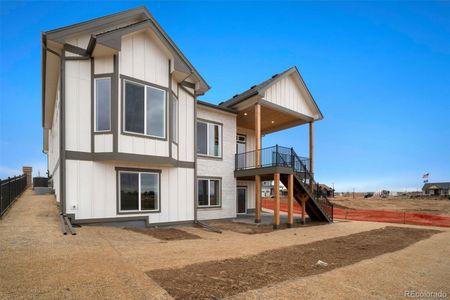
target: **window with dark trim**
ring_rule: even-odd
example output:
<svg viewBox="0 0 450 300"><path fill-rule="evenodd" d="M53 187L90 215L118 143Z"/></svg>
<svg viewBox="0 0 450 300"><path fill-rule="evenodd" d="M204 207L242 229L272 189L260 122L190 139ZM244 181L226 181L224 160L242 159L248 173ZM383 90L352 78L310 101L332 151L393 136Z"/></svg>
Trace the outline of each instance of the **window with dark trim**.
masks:
<svg viewBox="0 0 450 300"><path fill-rule="evenodd" d="M173 142L178 143L178 126L179 114L178 110L179 110L178 104L178 100L173 94L172 99L172 112L173 112L171 128L172 130L172 136Z"/></svg>
<svg viewBox="0 0 450 300"><path fill-rule="evenodd" d="M222 153L222 125L217 124L203 121L197 121L197 154L214 157L221 157Z"/></svg>
<svg viewBox="0 0 450 300"><path fill-rule="evenodd" d="M119 212L133 212L158 211L160 203L160 173L154 172L119 171Z"/></svg>
<svg viewBox="0 0 450 300"><path fill-rule="evenodd" d="M111 129L111 78L97 78L93 81L95 81L95 127L95 132L110 131Z"/></svg>
<svg viewBox="0 0 450 300"><path fill-rule="evenodd" d="M198 179L198 190L197 188L198 196L198 207L219 207L221 204L221 179Z"/></svg>
<svg viewBox="0 0 450 300"><path fill-rule="evenodd" d="M123 106L124 114L124 131L127 132L162 138L166 138L166 91L161 89L127 80L124 80L124 102Z"/></svg>

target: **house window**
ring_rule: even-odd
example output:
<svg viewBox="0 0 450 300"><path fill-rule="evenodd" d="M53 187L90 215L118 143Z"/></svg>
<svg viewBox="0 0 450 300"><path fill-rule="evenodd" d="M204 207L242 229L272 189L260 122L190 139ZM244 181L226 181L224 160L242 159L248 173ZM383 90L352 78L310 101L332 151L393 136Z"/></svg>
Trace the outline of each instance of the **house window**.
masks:
<svg viewBox="0 0 450 300"><path fill-rule="evenodd" d="M178 117L179 119L178 112L178 100L174 95L172 98L172 110L173 114L171 128L172 126L172 134L173 142L178 143Z"/></svg>
<svg viewBox="0 0 450 300"><path fill-rule="evenodd" d="M120 194L119 198L120 212L159 211L160 193L160 173L143 172L119 171L119 188Z"/></svg>
<svg viewBox="0 0 450 300"><path fill-rule="evenodd" d="M221 181L218 179L198 179L198 207L217 207L221 205Z"/></svg>
<svg viewBox="0 0 450 300"><path fill-rule="evenodd" d="M95 80L95 132L110 131L111 129L111 78L99 78Z"/></svg>
<svg viewBox="0 0 450 300"><path fill-rule="evenodd" d="M125 95L124 104L124 131L127 132L134 133L161 138L165 138L166 118L166 92L160 89L126 80L124 83Z"/></svg>
<svg viewBox="0 0 450 300"><path fill-rule="evenodd" d="M201 155L216 157L221 157L222 153L221 154L222 148L222 126L217 124L201 121L197 121L197 153Z"/></svg>

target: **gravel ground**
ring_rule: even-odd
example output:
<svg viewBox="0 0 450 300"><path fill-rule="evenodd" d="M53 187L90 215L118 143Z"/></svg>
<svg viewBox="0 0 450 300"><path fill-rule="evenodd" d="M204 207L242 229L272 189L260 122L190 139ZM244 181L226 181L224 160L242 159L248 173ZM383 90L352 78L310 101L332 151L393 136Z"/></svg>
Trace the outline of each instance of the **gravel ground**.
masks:
<svg viewBox="0 0 450 300"><path fill-rule="evenodd" d="M169 241L163 242L151 236L118 228L89 226L78 228L76 236L62 235L57 217L57 211L53 195L33 195L29 189L15 204L0 222L0 299L106 299L171 299L165 291L144 273L149 271L166 268L179 268L190 264L258 254L264 251L377 229L387 225L382 223L358 222L340 222L330 225L291 229L251 235L227 231L219 234L192 227L182 227L183 231L198 235L202 239ZM430 291L446 288L449 295L448 284L450 277L449 259L450 247L450 230L445 231L404 249L318 275L290 280L234 296L238 298L295 298L300 294L317 298L400 298L404 290Z"/></svg>

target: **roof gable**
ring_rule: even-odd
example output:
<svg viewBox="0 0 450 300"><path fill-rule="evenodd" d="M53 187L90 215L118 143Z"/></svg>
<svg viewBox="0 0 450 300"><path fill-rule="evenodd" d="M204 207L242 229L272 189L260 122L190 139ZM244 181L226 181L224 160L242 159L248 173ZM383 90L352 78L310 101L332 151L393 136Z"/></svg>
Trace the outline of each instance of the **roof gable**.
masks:
<svg viewBox="0 0 450 300"><path fill-rule="evenodd" d="M268 93L267 92L271 93L271 89L281 82L284 81L292 84L291 89L298 88L298 93L302 95L302 97L297 97L298 99L303 98L310 112L316 115L315 120L319 120L323 118L323 116L318 106L307 87L302 78L297 68L296 67L292 67L281 73L273 75L272 77L264 81L259 84L253 86L249 89L240 94L233 96L234 97L222 103L219 105L231 108L234 106L255 96L266 97Z"/></svg>
<svg viewBox="0 0 450 300"><path fill-rule="evenodd" d="M53 30L48 31L43 34L46 41L50 41L54 43L64 44L68 41L78 36L87 34L91 36L86 52L93 51L95 47L107 47L116 51L121 51L121 36L147 28L152 30L157 36L165 47L171 52L174 58L174 69L187 75L180 76L183 78L188 78L196 84L196 93L203 94L211 88L203 78L166 33L155 19L144 6L133 9L83 22Z"/></svg>

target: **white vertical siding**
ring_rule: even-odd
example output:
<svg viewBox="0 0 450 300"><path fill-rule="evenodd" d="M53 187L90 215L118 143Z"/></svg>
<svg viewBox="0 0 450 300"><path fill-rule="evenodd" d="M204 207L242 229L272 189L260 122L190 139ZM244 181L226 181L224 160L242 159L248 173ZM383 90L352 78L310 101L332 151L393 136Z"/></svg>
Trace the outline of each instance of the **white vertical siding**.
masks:
<svg viewBox="0 0 450 300"><path fill-rule="evenodd" d="M94 152L112 152L113 150L113 135L111 134L95 134L94 137Z"/></svg>
<svg viewBox="0 0 450 300"><path fill-rule="evenodd" d="M123 163L116 165L110 163L86 161L67 160L66 163L67 186L66 197L68 213L74 213L77 219L113 218L135 216L148 216L150 223L172 222L193 220L194 216L194 169L161 167L154 165L132 164ZM147 169L157 169L161 170L161 212L142 214L117 214L117 172L114 168L119 167L125 167Z"/></svg>
<svg viewBox="0 0 450 300"><path fill-rule="evenodd" d="M91 152L91 126L90 122L91 108L91 84L90 61L81 60L83 61L66 61L65 66L65 132L66 150L86 152Z"/></svg>
<svg viewBox="0 0 450 300"><path fill-rule="evenodd" d="M222 208L208 208L198 209L198 216L199 220L206 219L231 218L236 216L236 180L234 177L236 137L236 116L231 114L210 109L197 105L197 117L201 119L222 123L223 125L222 133L223 137L222 141L223 145L223 159L212 159L197 157L197 177L222 177Z"/></svg>
<svg viewBox="0 0 450 300"><path fill-rule="evenodd" d="M169 69L169 58L164 51L159 45L151 34L144 31L138 33L127 35L122 38L122 46L120 54L120 62L121 74L163 86L167 88L169 79L168 75Z"/></svg>
<svg viewBox="0 0 450 300"><path fill-rule="evenodd" d="M273 103L284 107L299 113L312 117L316 116L311 106L306 100L305 96L293 77L290 75L280 80L265 91L264 99Z"/></svg>
<svg viewBox="0 0 450 300"><path fill-rule="evenodd" d="M194 98L192 96L182 89L179 89L179 120L178 124L179 128L179 141L178 145L179 149L179 160L193 162L194 160L194 152L196 148L194 144L195 124L194 108L195 102Z"/></svg>
<svg viewBox="0 0 450 300"><path fill-rule="evenodd" d="M246 205L247 209L255 209L255 181L237 181L237 186L242 187L246 187L247 189L247 197L246 201L247 201Z"/></svg>
<svg viewBox="0 0 450 300"><path fill-rule="evenodd" d="M238 127L237 130L237 134L242 134L246 136L246 152L250 151L254 151L256 147L256 141L255 132L254 130Z"/></svg>
<svg viewBox="0 0 450 300"><path fill-rule="evenodd" d="M48 142L48 154L47 152L48 160L48 167L50 172L53 172L58 163L60 155L60 87L58 82L57 94L56 97L54 110L52 123L52 127L49 131Z"/></svg>
<svg viewBox="0 0 450 300"><path fill-rule="evenodd" d="M114 67L113 56L106 56L102 57L95 57L94 62L94 74L98 75L99 74L109 74L114 72Z"/></svg>

